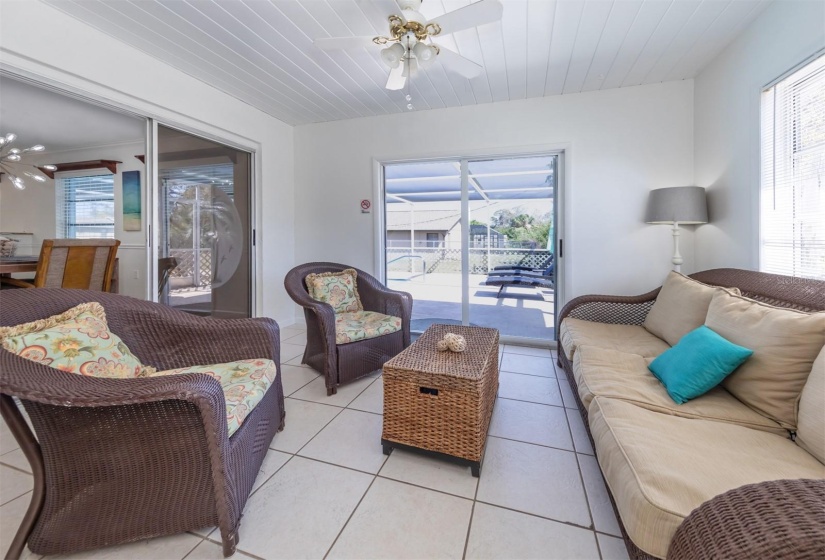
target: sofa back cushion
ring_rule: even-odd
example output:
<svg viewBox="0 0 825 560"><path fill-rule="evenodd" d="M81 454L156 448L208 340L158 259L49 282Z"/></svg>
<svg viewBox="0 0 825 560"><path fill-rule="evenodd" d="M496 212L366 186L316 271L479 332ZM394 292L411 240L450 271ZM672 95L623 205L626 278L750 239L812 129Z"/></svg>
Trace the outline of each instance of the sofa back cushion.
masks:
<svg viewBox="0 0 825 560"><path fill-rule="evenodd" d="M825 347L823 347L815 361L810 374L800 396L799 413L797 424L797 443L821 462L825 464Z"/></svg>
<svg viewBox="0 0 825 560"><path fill-rule="evenodd" d="M771 306L723 290L716 293L711 302L705 324L710 328L731 342L753 350L754 355L723 381L723 386L742 402L788 429L796 430L797 411L800 394L811 371L813 363L825 342L825 312L810 314L790 309Z"/></svg>
<svg viewBox="0 0 825 560"><path fill-rule="evenodd" d="M643 325L646 330L665 341L672 346L676 345L683 336L704 324L711 301L715 293L723 289L704 284L675 272L670 272L667 277ZM737 294L739 289L733 289Z"/></svg>

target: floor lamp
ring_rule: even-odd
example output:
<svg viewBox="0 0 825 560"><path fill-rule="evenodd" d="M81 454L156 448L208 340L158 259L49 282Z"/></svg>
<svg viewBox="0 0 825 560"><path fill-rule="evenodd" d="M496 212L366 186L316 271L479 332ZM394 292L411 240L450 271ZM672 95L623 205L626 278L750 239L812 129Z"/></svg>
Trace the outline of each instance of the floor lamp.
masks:
<svg viewBox="0 0 825 560"><path fill-rule="evenodd" d="M675 272L680 272L683 259L679 251L680 224L703 224L708 222L707 206L705 189L701 187L691 186L671 187L652 190L649 196L645 222L651 224L672 224L672 230L674 249L672 260Z"/></svg>

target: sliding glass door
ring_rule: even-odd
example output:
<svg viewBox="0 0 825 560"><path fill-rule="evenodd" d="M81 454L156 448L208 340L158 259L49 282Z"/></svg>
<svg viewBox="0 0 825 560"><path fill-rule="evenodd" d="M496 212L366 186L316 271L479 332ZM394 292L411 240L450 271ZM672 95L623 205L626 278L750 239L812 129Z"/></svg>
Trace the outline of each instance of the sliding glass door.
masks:
<svg viewBox="0 0 825 560"><path fill-rule="evenodd" d="M192 314L225 318L251 317L252 313L251 282L251 157L249 153L177 130L157 125L158 221L158 301Z"/></svg>
<svg viewBox="0 0 825 560"><path fill-rule="evenodd" d="M517 341L548 343L553 339L555 304L556 261L555 257L556 191L559 155L551 154L525 157L452 160L391 164L384 166L386 276L389 287L412 292L414 299L412 331L421 332L431 323L470 324L498 328L502 336Z"/></svg>

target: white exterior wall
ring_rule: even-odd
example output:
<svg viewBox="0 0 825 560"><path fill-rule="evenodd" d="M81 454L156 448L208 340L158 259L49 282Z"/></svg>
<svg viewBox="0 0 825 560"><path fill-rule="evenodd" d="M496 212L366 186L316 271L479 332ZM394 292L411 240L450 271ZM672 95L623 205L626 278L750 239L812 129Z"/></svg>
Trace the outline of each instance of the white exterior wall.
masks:
<svg viewBox="0 0 825 560"><path fill-rule="evenodd" d="M283 278L294 262L294 236L293 129L288 125L63 13L37 1L4 0L0 9L0 68L19 76L27 77L121 107L129 107L137 114L158 118L162 122L221 139L257 152L256 169L259 181L257 197L258 247L257 294L258 314L272 317L286 325L294 321L294 306L283 287Z"/></svg>
<svg viewBox="0 0 825 560"><path fill-rule="evenodd" d="M782 0L772 4L732 43L695 78L695 172L697 185L708 188L710 223L698 229L696 239L696 269L727 267L758 269L760 161L760 95L764 87L825 46L825 2L818 0Z"/></svg>
<svg viewBox="0 0 825 560"><path fill-rule="evenodd" d="M671 267L672 243L668 227L643 224L647 194L651 189L693 184L693 81L686 81L441 110L425 111L295 127L296 254L301 262L333 260L376 272L374 222L378 208L370 214L361 214L359 200L373 198L374 161L469 155L498 155L549 148L566 149L565 231L566 297L589 293L636 294L659 285ZM683 271L694 271L692 228L685 228L682 238Z"/></svg>

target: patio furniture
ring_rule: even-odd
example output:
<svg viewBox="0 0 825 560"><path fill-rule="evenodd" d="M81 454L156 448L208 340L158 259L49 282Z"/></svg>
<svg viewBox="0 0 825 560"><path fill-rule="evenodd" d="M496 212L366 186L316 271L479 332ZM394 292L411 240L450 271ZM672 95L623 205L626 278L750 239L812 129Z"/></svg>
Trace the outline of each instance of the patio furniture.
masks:
<svg viewBox="0 0 825 560"><path fill-rule="evenodd" d="M470 466L473 477L479 477L486 439L498 387L498 365L499 331L491 328L435 324L430 327L409 347L384 365L384 408L382 442L384 454L389 455L394 448L415 450ZM459 353L438 351L435 344L449 332L461 335L466 339L466 351Z"/></svg>
<svg viewBox="0 0 825 560"><path fill-rule="evenodd" d="M554 266L552 263L547 269L540 273L536 273L524 271L496 271L489 273L483 285L492 286L498 286L497 299L506 294L506 288L510 286L522 286L549 289L554 289L555 285L554 274Z"/></svg>
<svg viewBox="0 0 825 560"><path fill-rule="evenodd" d="M284 399L280 375L230 438L224 393L218 380L205 374L185 374L123 379L92 377L64 372L0 349L0 411L31 465L35 480L32 501L6 558L18 558L27 543L35 554L69 553L215 526L219 527L225 557L235 552L241 515L273 435L284 426ZM141 362L161 370L255 358L279 361L279 328L272 319L211 320L198 318L159 304L101 292L44 288L35 290L9 290L1 295L0 326L12 326L56 315L84 302L99 302L105 309L109 330L118 335ZM18 399L31 420L32 432L14 399Z"/></svg>
<svg viewBox="0 0 825 560"><path fill-rule="evenodd" d="M554 254L551 254L538 266L508 265L503 265L495 266L490 274L497 273L506 274L510 272L516 272L514 273L524 272L541 273L549 267L554 264Z"/></svg>
<svg viewBox="0 0 825 560"><path fill-rule="evenodd" d="M770 481L742 486L719 495L700 505L678 527L668 550L667 560L692 560L704 558L723 558L733 560L747 560L755 558L770 558L776 560L813 560L825 557L825 531L822 526L825 513L825 480L795 479Z"/></svg>
<svg viewBox="0 0 825 560"><path fill-rule="evenodd" d="M64 288L105 291L110 291L111 287L117 251L120 241L115 239L47 239L43 242L33 281L27 281L6 277L0 278L0 283L10 286L22 288Z"/></svg>
<svg viewBox="0 0 825 560"><path fill-rule="evenodd" d="M364 376L380 368L387 360L400 352L410 344L410 320L412 308L412 297L409 293L387 289L367 273L359 269L354 269L357 273L357 290L364 310L401 318L401 330L349 343L336 344L336 315L331 305L314 299L309 294L305 281L307 275L340 272L351 267L342 264L325 262L315 262L297 266L288 272L284 282L286 290L295 302L303 307L307 328L307 342L302 362L324 375L328 395L336 394L338 386Z"/></svg>

